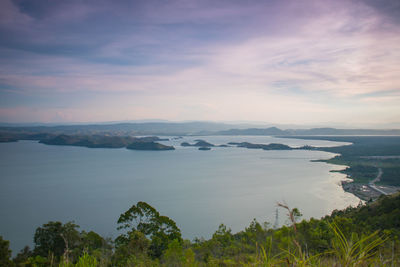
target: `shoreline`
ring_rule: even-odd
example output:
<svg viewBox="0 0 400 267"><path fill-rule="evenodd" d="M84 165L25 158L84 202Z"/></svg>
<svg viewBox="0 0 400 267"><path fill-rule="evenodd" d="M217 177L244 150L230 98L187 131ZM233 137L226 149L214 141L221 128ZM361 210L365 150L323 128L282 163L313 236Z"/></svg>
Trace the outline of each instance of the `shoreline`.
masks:
<svg viewBox="0 0 400 267"><path fill-rule="evenodd" d="M323 160L325 159L311 160L313 162L323 162L329 164L340 166L345 166L345 169L339 170L332 170L329 172L336 172L341 173L346 175L346 179L340 181L342 187L344 191L352 194L364 201L374 201L382 195L390 195L396 193L400 191L400 186L380 185L376 185L375 183L380 181L383 174L382 168L378 168L378 172L376 176L371 181L365 182L355 181L353 177L345 171L351 166L332 161L336 157L340 157L343 155L339 154L329 159Z"/></svg>
<svg viewBox="0 0 400 267"><path fill-rule="evenodd" d="M308 140L322 140L338 142L347 142L351 145L342 145L331 147L318 147L317 150L337 154L328 159L317 159L311 161L318 162L324 162L330 164L339 165L344 168L340 170L335 170L332 172L339 172L347 175L346 179L341 182L343 190L352 194L364 201L374 201L382 195L389 195L400 191L400 137L374 136L298 136L286 137L280 136L278 137Z"/></svg>

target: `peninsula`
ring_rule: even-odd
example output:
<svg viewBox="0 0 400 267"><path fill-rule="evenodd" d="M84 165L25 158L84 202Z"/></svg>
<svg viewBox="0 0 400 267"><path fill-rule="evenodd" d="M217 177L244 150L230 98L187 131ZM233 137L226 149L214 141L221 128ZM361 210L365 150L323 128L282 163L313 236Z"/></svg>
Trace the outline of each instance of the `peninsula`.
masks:
<svg viewBox="0 0 400 267"><path fill-rule="evenodd" d="M400 190L400 136L297 136L289 138L303 139L323 140L352 143L349 145L331 147L319 147L314 149L338 154L329 160L315 160L328 163L345 166L340 172L345 174L352 180L342 182L344 190L349 192L364 200L373 200L384 194L391 194ZM278 136L281 138L287 137L285 136Z"/></svg>

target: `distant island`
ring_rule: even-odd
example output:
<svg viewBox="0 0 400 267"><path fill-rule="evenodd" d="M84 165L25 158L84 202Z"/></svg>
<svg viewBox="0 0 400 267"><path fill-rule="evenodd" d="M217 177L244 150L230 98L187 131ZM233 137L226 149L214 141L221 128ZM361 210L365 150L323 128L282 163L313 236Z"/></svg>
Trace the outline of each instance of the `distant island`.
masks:
<svg viewBox="0 0 400 267"><path fill-rule="evenodd" d="M273 143L269 144L255 144L247 142L239 142L241 143L234 142L230 142L227 144L231 145L235 145L238 147L243 147L251 149L255 149L272 150L291 150L294 149L289 146L282 144Z"/></svg>
<svg viewBox="0 0 400 267"><path fill-rule="evenodd" d="M199 147L214 147L215 145L210 143L203 140L194 140L198 142L195 142L197 143L191 144L187 142L185 142L181 143L181 146L186 147L190 146Z"/></svg>
<svg viewBox="0 0 400 267"><path fill-rule="evenodd" d="M174 150L176 149L172 146L169 146L154 142L134 142L127 146L127 149L136 150L162 150L160 151L167 150Z"/></svg>
<svg viewBox="0 0 400 267"><path fill-rule="evenodd" d="M54 137L46 138L39 141L41 143L49 145L79 146L91 148L120 148L127 147L133 144L138 143L150 143L156 141L164 141L169 139L162 139L153 136L149 137L143 137L117 136L111 136L93 135L89 136L69 135L62 134ZM158 150L155 145L153 150Z"/></svg>
<svg viewBox="0 0 400 267"><path fill-rule="evenodd" d="M57 136L40 140L39 142L45 144L50 145L73 146L81 146L91 148L120 148L125 147L136 140L132 137L107 136L91 135L93 136L82 136L68 135L62 134Z"/></svg>
<svg viewBox="0 0 400 267"><path fill-rule="evenodd" d="M238 147L242 147L250 149L254 149L273 150L320 150L320 148L318 147L308 146L308 145L300 147L291 147L287 145L277 143L263 144L255 144L247 142L230 142L227 144L231 145L235 145Z"/></svg>
<svg viewBox="0 0 400 267"><path fill-rule="evenodd" d="M0 143L15 142L16 142L20 139L13 137L2 136L1 138L0 136Z"/></svg>

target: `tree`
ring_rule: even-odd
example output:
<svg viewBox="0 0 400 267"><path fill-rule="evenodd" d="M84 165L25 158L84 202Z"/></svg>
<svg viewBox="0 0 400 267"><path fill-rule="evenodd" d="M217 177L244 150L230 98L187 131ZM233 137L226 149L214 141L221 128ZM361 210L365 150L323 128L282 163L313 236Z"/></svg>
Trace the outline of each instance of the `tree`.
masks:
<svg viewBox="0 0 400 267"><path fill-rule="evenodd" d="M30 246L25 246L16 256L14 259L14 263L18 266L25 266L28 261L28 259L32 256L32 252L29 247Z"/></svg>
<svg viewBox="0 0 400 267"><path fill-rule="evenodd" d="M9 248L9 241L3 239L1 235L0 238L0 266L9 267L7 266L12 266L12 262L10 259L11 255L11 251Z"/></svg>
<svg viewBox="0 0 400 267"><path fill-rule="evenodd" d="M104 238L98 234L92 231L87 232L83 231L81 233L81 243L82 249L85 249L91 252L98 249L105 248L110 248L110 246Z"/></svg>
<svg viewBox="0 0 400 267"><path fill-rule="evenodd" d="M77 246L79 242L79 233L76 229L80 227L72 222L67 222L65 225L60 222L54 222L50 221L42 226L37 228L35 232L34 239L35 246L34 250L34 254L46 257L52 252L57 258L63 255L68 258L70 250Z"/></svg>
<svg viewBox="0 0 400 267"><path fill-rule="evenodd" d="M129 242L130 234L135 231L139 231L151 239L150 250L150 255L154 257L159 258L164 250L167 249L168 245L171 241L176 239L179 243L182 241L180 229L176 225L174 221L166 216L161 216L157 210L145 202L139 202L135 205L134 205L127 211L120 216L118 222L119 226L118 229L125 229L129 232L118 237L116 241L118 243L125 243Z"/></svg>
<svg viewBox="0 0 400 267"><path fill-rule="evenodd" d="M185 256L181 243L177 240L173 240L168 246L168 247L165 251L163 258L164 262L167 266L176 267L180 267L184 265L186 258L185 260Z"/></svg>
<svg viewBox="0 0 400 267"><path fill-rule="evenodd" d="M113 257L114 259L114 263L119 266L120 265L127 265L127 261L134 262L142 261L146 261L148 258L148 252L150 245L150 240L146 238L146 237L142 232L136 231L131 231L128 238L123 242L119 242L117 246Z"/></svg>

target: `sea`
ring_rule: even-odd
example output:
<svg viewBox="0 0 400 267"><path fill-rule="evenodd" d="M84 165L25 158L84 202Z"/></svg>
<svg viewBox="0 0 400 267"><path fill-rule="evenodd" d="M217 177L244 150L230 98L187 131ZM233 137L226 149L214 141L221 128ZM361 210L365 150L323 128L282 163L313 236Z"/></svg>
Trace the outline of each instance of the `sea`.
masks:
<svg viewBox="0 0 400 267"><path fill-rule="evenodd" d="M328 159L336 155L328 152L303 150L273 151L235 147L215 147L208 151L201 151L196 147L181 147L182 142L194 143L197 138L218 145L234 142L246 142L262 144L279 143L295 147L306 145L317 146L339 146L347 143L316 140L305 140L264 136L186 136L182 137L167 137L170 141L161 141L167 145L172 145L177 149L170 151L137 151L124 148L116 149L90 148L71 146L58 146L41 144L36 141L21 141L10 143L0 143L0 235L9 242L14 255L26 245L32 248L35 229L50 221L74 222L80 226L80 230L94 231L105 237L115 238L120 234L117 229L117 221L120 215L139 201L144 201L156 208L160 213L173 219L181 230L183 238L191 240L195 238L210 238L223 222L233 233L244 230L254 218L261 223L268 222L270 227L288 223L286 211L278 209L277 202L284 203L291 208L297 207L302 214L302 219L319 218L335 210L358 205L360 200L352 194L343 191L340 183L347 176L332 170L339 170L345 167L312 160Z"/></svg>

